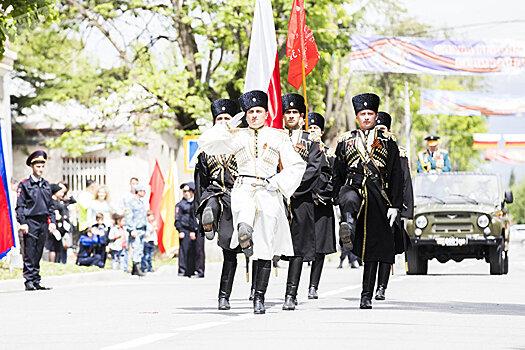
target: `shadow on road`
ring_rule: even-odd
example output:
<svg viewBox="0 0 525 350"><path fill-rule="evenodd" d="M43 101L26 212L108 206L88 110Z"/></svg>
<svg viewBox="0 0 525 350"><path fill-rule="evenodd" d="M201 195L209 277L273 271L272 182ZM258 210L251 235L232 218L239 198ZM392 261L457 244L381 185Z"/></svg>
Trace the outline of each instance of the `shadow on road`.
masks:
<svg viewBox="0 0 525 350"><path fill-rule="evenodd" d="M374 302L373 306L381 310L408 311L418 311L439 312L457 314L488 315L513 316L525 316L525 304L484 303L482 302L416 302L394 301L390 300L383 302ZM322 310L336 310L355 309L354 304L358 303L359 299L355 298L343 298L352 303L352 306L346 307L339 307L319 308Z"/></svg>

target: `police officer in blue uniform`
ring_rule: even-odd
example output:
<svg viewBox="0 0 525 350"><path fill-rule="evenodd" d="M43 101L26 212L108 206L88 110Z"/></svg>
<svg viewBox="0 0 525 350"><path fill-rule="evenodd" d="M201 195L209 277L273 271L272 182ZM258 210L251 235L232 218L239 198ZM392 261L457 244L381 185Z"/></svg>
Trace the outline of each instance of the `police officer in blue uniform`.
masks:
<svg viewBox="0 0 525 350"><path fill-rule="evenodd" d="M179 252L179 275L190 277L204 277L204 240L202 236L198 235L199 225L196 216L196 204L194 196L195 190L195 185L192 181L181 185L180 187L183 191L183 199L176 205L175 214L175 226L179 233L179 241L180 245Z"/></svg>
<svg viewBox="0 0 525 350"><path fill-rule="evenodd" d="M427 150L418 153L417 170L418 173L449 172L451 171L451 164L449 154L447 150L438 149L439 136L429 136L424 139L427 141Z"/></svg>
<svg viewBox="0 0 525 350"><path fill-rule="evenodd" d="M42 177L47 159L47 153L41 150L38 150L29 155L26 161L26 165L32 168L32 174L26 179L19 183L17 194L16 215L19 226L19 231L23 233L24 249L24 260L23 275L25 279L25 289L29 291L51 289L45 287L41 284L40 267L40 261L48 232L53 233L56 229L55 207L50 184Z"/></svg>

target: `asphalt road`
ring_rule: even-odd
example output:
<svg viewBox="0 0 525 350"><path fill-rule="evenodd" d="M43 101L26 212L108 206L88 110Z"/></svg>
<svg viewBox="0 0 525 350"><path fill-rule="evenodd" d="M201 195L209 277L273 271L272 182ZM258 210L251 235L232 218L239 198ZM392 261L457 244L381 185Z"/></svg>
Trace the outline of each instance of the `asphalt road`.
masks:
<svg viewBox="0 0 525 350"><path fill-rule="evenodd" d="M251 302L247 300L250 287L245 278L244 262L240 263L231 299L232 309L228 311L217 311L217 298L220 263L209 263L204 279L190 279L176 276L174 268L165 268L144 278L133 277L116 272L105 273L104 277L71 279L67 277L47 279L47 284L54 284L54 290L36 292L8 289L5 281L0 281L0 349L281 349L319 349L326 348L372 349L525 349L525 246L514 244L510 252L510 273L504 276L490 276L488 264L482 261L469 260L459 263L440 264L434 260L429 263L429 276L405 276L403 262L399 259L387 291L387 301L374 301L372 310L359 310L359 300L362 269L336 269L339 257L333 254L325 265L319 291L320 300L306 300L309 268L303 268L298 307L296 311L281 310L286 278L286 263L282 261L278 277L272 276L267 296L267 315L253 315Z"/></svg>

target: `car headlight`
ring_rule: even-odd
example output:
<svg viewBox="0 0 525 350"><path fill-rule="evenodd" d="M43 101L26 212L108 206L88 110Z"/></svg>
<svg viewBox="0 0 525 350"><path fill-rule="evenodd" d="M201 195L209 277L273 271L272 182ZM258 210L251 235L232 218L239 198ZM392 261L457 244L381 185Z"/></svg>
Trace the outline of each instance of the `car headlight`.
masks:
<svg viewBox="0 0 525 350"><path fill-rule="evenodd" d="M480 215L477 220L477 223L480 228L484 228L488 226L490 222L490 220L488 216L483 214L484 215Z"/></svg>
<svg viewBox="0 0 525 350"><path fill-rule="evenodd" d="M421 215L416 218L415 223L416 227L420 228L421 229L425 228L427 226L428 222L427 218L423 215Z"/></svg>

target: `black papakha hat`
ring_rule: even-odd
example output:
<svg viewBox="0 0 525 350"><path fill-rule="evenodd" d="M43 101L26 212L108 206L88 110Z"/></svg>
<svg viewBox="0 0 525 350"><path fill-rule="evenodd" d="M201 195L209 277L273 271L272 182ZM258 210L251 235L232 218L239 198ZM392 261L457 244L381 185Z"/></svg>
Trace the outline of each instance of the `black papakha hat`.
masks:
<svg viewBox="0 0 525 350"><path fill-rule="evenodd" d="M290 94L283 95L282 98L282 103L283 113L288 110L295 109L297 109L300 113L305 114L306 112L306 108L304 98L302 95L294 93L288 93Z"/></svg>
<svg viewBox="0 0 525 350"><path fill-rule="evenodd" d="M250 109L254 107L261 107L268 111L268 97L266 93L262 91L258 90L254 90L245 93L239 97L240 106L245 113Z"/></svg>
<svg viewBox="0 0 525 350"><path fill-rule="evenodd" d="M37 150L35 151L29 155L26 161L26 165L29 166L36 163L45 163L47 160L47 154L45 151L41 150Z"/></svg>
<svg viewBox="0 0 525 350"><path fill-rule="evenodd" d="M308 114L308 125L310 126L315 125L319 127L323 132L324 130L325 124L325 120L323 116L320 114L315 112L311 112L309 113Z"/></svg>
<svg viewBox="0 0 525 350"><path fill-rule="evenodd" d="M211 107L211 111L213 118L214 124L218 115L226 113L233 117L239 112L239 108L235 102L235 101L228 99L219 99L212 102Z"/></svg>
<svg viewBox="0 0 525 350"><path fill-rule="evenodd" d="M389 131L391 128L392 117L386 112L378 112L378 116L376 120L376 126L378 125L382 125L386 126Z"/></svg>
<svg viewBox="0 0 525 350"><path fill-rule="evenodd" d="M440 137L436 135L431 135L433 136L429 136L424 139L427 141L436 141L440 139Z"/></svg>
<svg viewBox="0 0 525 350"><path fill-rule="evenodd" d="M371 110L377 113L379 108L380 100L379 96L375 94L371 93L365 93L363 94L357 95L352 98L353 107L356 115L363 110Z"/></svg>

